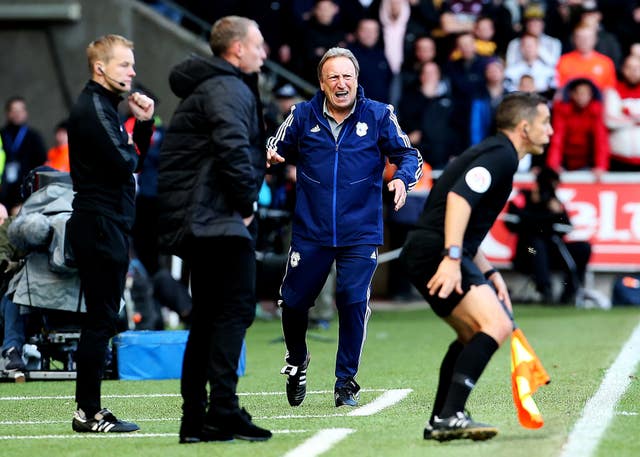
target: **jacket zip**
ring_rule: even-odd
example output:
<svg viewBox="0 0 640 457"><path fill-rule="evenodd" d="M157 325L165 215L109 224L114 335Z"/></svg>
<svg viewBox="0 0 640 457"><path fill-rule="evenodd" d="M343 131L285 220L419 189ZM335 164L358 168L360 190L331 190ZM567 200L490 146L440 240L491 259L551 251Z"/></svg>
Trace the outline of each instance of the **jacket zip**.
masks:
<svg viewBox="0 0 640 457"><path fill-rule="evenodd" d="M345 136L346 130L350 127L351 122L344 124L336 140L334 139L335 147L333 177L332 200L332 246L337 248L337 176L339 153L339 148L342 141ZM330 126L324 116L319 116L314 106L311 107L318 121L329 133L331 138L334 138L333 133ZM351 117L356 115L357 110L351 113Z"/></svg>

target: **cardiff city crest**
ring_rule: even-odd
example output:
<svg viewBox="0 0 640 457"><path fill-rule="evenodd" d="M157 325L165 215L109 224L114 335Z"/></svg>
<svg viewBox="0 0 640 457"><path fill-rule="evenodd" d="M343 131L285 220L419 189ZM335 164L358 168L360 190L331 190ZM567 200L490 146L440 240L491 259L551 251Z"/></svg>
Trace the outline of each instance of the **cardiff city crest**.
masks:
<svg viewBox="0 0 640 457"><path fill-rule="evenodd" d="M290 256L290 263L292 268L294 268L298 266L299 262L301 257L299 252L295 251L293 251Z"/></svg>
<svg viewBox="0 0 640 457"><path fill-rule="evenodd" d="M365 136L366 135L368 130L368 126L366 123L362 122L358 122L356 125L356 134L361 137Z"/></svg>

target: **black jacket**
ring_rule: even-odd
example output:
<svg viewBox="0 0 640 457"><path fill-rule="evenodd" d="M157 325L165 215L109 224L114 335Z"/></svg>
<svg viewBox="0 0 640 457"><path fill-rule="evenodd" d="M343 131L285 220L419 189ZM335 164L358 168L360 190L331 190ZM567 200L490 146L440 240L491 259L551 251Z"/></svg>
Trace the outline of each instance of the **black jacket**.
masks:
<svg viewBox="0 0 640 457"><path fill-rule="evenodd" d="M27 125L16 125L7 123L1 131L3 146L6 155L4 169L1 173L0 200L9 210L24 200L21 195L21 186L28 173L34 168L44 164L47 158L47 154L42 137L38 132Z"/></svg>
<svg viewBox="0 0 640 457"><path fill-rule="evenodd" d="M117 107L122 98L93 81L89 81L86 85L70 113L68 129L70 166L73 188L76 193L73 203L74 212L89 213L107 217L127 232L131 229L135 216L134 202L135 194L135 181L132 173L140 170L150 143L153 121L137 121L134 128L133 139L140 155L136 152L136 148L128 143L128 136L118 115Z"/></svg>
<svg viewBox="0 0 640 457"><path fill-rule="evenodd" d="M413 87L405 91L399 105L398 114L403 129L407 132L418 130L422 133L421 142L415 146L421 153L424 161L434 169L440 170L444 168L454 156L454 150L456 131L452 126L453 108L453 100L447 85L443 83L439 88L438 93L432 97L428 97L423 94L419 87Z"/></svg>
<svg viewBox="0 0 640 457"><path fill-rule="evenodd" d="M248 238L252 237L242 220L254 213L259 189L264 178L266 163L264 130L257 86L257 75L247 75L223 59L216 57L206 58L194 55L172 69L169 80L172 91L181 99L167 130L160 154L158 190L160 213L160 245L170 253L183 254L185 245L192 237L238 236Z"/></svg>

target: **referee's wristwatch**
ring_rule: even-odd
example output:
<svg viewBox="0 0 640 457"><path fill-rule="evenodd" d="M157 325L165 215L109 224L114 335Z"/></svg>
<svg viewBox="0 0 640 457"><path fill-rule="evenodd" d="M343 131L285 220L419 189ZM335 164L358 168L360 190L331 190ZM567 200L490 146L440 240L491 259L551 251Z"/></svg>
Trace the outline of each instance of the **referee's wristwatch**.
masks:
<svg viewBox="0 0 640 457"><path fill-rule="evenodd" d="M448 257L453 260L461 260L462 256L462 250L460 246L456 245L452 245L442 251L442 255Z"/></svg>

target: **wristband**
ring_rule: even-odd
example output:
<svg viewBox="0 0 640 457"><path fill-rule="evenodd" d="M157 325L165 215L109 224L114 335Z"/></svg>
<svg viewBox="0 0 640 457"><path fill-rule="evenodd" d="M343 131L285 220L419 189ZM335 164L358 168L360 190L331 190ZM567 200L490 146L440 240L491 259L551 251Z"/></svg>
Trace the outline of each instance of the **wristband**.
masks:
<svg viewBox="0 0 640 457"><path fill-rule="evenodd" d="M490 277L494 274L498 272L495 268L491 268L491 269L483 273L485 279L489 280Z"/></svg>

